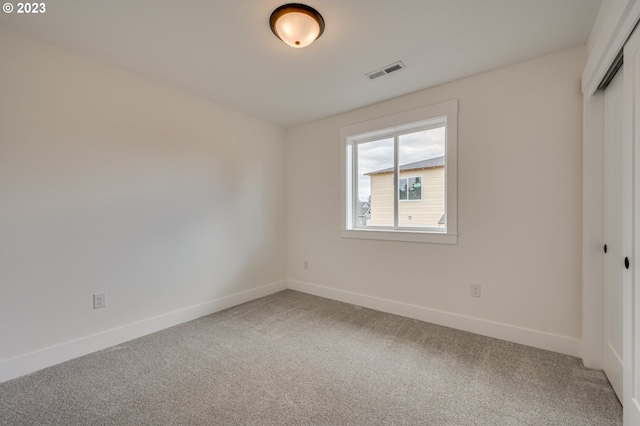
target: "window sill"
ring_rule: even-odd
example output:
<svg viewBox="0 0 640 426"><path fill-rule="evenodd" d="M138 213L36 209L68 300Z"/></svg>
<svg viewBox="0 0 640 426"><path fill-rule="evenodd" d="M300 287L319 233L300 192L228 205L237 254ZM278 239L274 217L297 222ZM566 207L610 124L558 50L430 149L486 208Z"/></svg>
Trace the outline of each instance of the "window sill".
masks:
<svg viewBox="0 0 640 426"><path fill-rule="evenodd" d="M430 232L402 231L396 230L373 230L350 229L341 231L341 237L345 238L368 239L376 240L399 241L425 243L448 244L457 244L457 234Z"/></svg>

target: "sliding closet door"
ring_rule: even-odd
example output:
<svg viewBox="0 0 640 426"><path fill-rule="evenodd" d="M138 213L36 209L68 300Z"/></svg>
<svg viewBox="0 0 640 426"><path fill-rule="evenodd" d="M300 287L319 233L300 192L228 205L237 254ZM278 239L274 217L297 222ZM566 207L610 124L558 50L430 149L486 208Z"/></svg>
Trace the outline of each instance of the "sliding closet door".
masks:
<svg viewBox="0 0 640 426"><path fill-rule="evenodd" d="M606 89L604 95L604 224L605 246L603 246L604 256L603 317L603 369L619 399L623 401L623 349L622 296L623 274L623 193L624 169L622 165L625 160L623 153L623 79L622 72L618 72Z"/></svg>

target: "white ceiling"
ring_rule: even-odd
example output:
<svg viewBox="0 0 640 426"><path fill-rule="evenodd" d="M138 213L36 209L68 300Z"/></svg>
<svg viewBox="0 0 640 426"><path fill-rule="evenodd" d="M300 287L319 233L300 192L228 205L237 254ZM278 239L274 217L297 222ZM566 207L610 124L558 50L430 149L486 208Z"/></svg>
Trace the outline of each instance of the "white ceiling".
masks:
<svg viewBox="0 0 640 426"><path fill-rule="evenodd" d="M315 43L305 49L293 49L276 38L267 25L271 12L286 0L53 0L46 2L47 12L41 15L0 14L0 26L5 27L129 71L248 115L288 128L481 72L585 44L600 5L601 0L308 0L307 4L317 9L326 20L325 32ZM369 80L364 74L399 60L408 68L375 80Z"/></svg>

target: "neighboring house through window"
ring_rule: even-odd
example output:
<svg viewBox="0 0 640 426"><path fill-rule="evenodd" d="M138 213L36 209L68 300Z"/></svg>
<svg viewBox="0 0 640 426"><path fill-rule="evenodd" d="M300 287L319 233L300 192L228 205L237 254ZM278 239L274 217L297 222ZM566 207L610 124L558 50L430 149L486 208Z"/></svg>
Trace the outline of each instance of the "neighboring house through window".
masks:
<svg viewBox="0 0 640 426"><path fill-rule="evenodd" d="M457 243L457 100L431 106L343 128L341 134L343 145L343 172L342 187L343 211L342 236L347 237L449 243Z"/></svg>
<svg viewBox="0 0 640 426"><path fill-rule="evenodd" d="M399 203L398 210L398 221L400 226L417 226L439 228L444 226L443 218L445 210L445 157L442 155L425 160L399 165L398 196ZM371 199L371 218L370 225L384 225L385 217L393 216L393 204L387 199L393 195L384 188L392 187L394 174L392 169L383 169L365 174L370 177Z"/></svg>

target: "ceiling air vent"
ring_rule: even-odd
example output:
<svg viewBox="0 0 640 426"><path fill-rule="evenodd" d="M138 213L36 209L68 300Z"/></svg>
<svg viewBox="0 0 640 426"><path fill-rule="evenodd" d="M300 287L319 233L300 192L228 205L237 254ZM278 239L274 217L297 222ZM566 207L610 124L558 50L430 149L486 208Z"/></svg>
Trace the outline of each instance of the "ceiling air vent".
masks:
<svg viewBox="0 0 640 426"><path fill-rule="evenodd" d="M391 64L386 66L380 69L373 71L369 73L365 74L368 78L372 80L382 76L407 67L400 61Z"/></svg>

